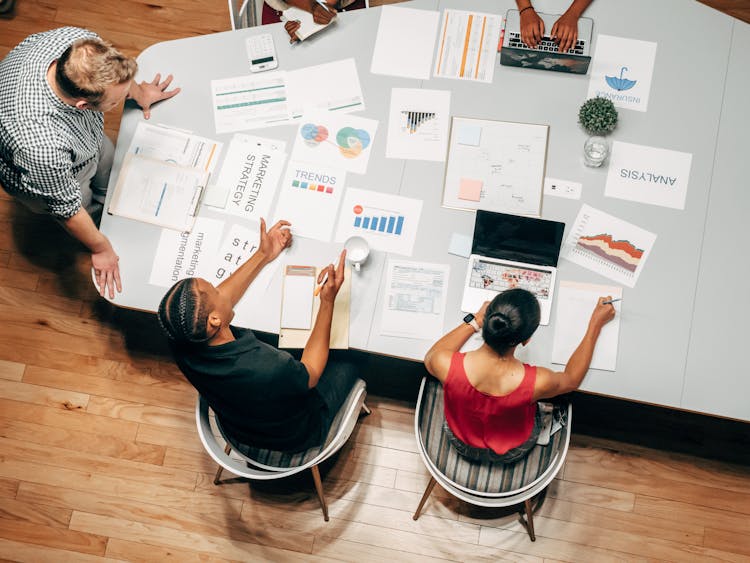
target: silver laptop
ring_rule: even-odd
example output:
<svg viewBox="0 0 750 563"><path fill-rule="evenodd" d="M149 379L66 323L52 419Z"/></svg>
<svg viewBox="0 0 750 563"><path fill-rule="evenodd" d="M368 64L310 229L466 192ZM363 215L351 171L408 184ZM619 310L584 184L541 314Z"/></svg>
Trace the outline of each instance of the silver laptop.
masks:
<svg viewBox="0 0 750 563"><path fill-rule="evenodd" d="M586 74L591 60L590 52L593 29L593 20L589 18L578 18L578 38L575 45L565 53L559 52L557 42L549 35L554 24L560 16L540 13L538 14L544 23L544 35L538 46L532 49L522 41L520 31L520 14L518 10L508 10L507 14L500 59L500 64L504 65L581 74Z"/></svg>
<svg viewBox="0 0 750 563"><path fill-rule="evenodd" d="M532 292L539 302L541 311L540 325L549 324L555 287L556 270L565 224L560 222L478 210L476 216L472 249L465 281L461 309L465 312L476 312L484 301L492 300L499 292L518 287Z"/></svg>

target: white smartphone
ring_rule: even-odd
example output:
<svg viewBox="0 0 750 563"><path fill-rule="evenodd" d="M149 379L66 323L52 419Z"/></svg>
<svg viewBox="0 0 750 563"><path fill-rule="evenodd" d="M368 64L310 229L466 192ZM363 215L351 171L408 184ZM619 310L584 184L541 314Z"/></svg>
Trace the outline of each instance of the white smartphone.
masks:
<svg viewBox="0 0 750 563"><path fill-rule="evenodd" d="M255 35L247 38L246 43L251 72L259 72L277 68L278 64L276 57L273 39L270 33Z"/></svg>

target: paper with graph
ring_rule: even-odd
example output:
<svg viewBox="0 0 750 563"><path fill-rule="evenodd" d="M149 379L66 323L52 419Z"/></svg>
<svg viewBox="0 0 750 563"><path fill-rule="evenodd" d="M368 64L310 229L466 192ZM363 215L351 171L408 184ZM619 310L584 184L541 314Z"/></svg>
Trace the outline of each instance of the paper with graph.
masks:
<svg viewBox="0 0 750 563"><path fill-rule="evenodd" d="M226 133L263 127L285 123L290 119L290 109L288 101L288 90L285 71L274 71L211 81L212 101L216 133Z"/></svg>
<svg viewBox="0 0 750 563"><path fill-rule="evenodd" d="M586 332L591 315L600 297L611 296L615 298L622 298L622 287L582 283L562 280L555 297L557 306L554 324L555 328L552 351L552 363L565 365L581 341ZM604 326L599 336L591 362L591 368L615 372L617 356L621 310L621 301L612 304L616 310L615 318Z"/></svg>
<svg viewBox="0 0 750 563"><path fill-rule="evenodd" d="M296 136L291 159L340 168L363 175L366 171L378 123L378 121L348 114L335 113L336 112L308 112L301 121Z"/></svg>
<svg viewBox="0 0 750 563"><path fill-rule="evenodd" d="M656 235L632 224L584 204L580 210L562 250L562 257L624 285L634 287L655 242Z"/></svg>
<svg viewBox="0 0 750 563"><path fill-rule="evenodd" d="M501 15L446 9L439 31L437 56L434 73L435 77L480 81L481 82L492 83L498 44L503 19Z"/></svg>
<svg viewBox="0 0 750 563"><path fill-rule="evenodd" d="M222 143L175 128L140 121L127 152L183 166L202 169L210 173L214 172L222 147Z"/></svg>
<svg viewBox="0 0 750 563"><path fill-rule="evenodd" d="M445 161L448 141L448 131L450 123L450 91L393 88L392 91L387 134L386 157L393 158L439 161Z"/></svg>
<svg viewBox="0 0 750 563"><path fill-rule="evenodd" d="M550 127L543 125L454 117L451 126L443 199L443 206L474 210L479 209L496 212L539 217L544 180L548 132Z"/></svg>
<svg viewBox="0 0 750 563"><path fill-rule="evenodd" d="M335 239L336 242L344 242L348 237L357 235L365 238L373 249L382 251L411 256L415 240L423 203L422 199L414 199L367 190L348 187L342 203Z"/></svg>

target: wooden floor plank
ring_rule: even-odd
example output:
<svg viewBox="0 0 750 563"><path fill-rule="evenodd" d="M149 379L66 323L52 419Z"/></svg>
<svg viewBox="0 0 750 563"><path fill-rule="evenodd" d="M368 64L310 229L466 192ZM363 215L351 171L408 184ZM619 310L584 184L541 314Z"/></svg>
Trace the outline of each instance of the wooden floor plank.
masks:
<svg viewBox="0 0 750 563"><path fill-rule="evenodd" d="M646 516L683 523L687 526L708 526L721 529L750 537L750 518L745 514L700 505L668 500L654 496L638 494L636 498L634 512ZM653 494L659 493L654 489Z"/></svg>
<svg viewBox="0 0 750 563"><path fill-rule="evenodd" d="M59 549L27 543L23 538L16 541L0 538L0 553L7 561L35 563L45 562L64 563L116 563L124 561L114 558L96 556L79 552Z"/></svg>
<svg viewBox="0 0 750 563"><path fill-rule="evenodd" d="M112 397L91 396L86 408L86 412L133 422L142 423L163 427L180 429L189 427L194 424L195 416L193 411L175 409L111 398Z"/></svg>
<svg viewBox="0 0 750 563"><path fill-rule="evenodd" d="M34 385L23 382L7 381L0 379L0 396L6 399L27 403L50 406L55 408L67 410L81 410L85 409L89 398L89 394L38 385Z"/></svg>
<svg viewBox="0 0 750 563"><path fill-rule="evenodd" d="M52 527L67 528L72 514L72 510L66 507L50 506L33 501L29 502L18 499L0 498L0 518L11 520L15 520Z"/></svg>
<svg viewBox="0 0 750 563"><path fill-rule="evenodd" d="M41 545L67 551L73 551L93 555L104 555L107 538L103 535L53 526L47 526L39 523L12 519L0 518L0 538L11 540L21 540L26 543Z"/></svg>
<svg viewBox="0 0 750 563"><path fill-rule="evenodd" d="M25 367L25 364L6 360L0 360L0 379L4 379L12 381L21 381Z"/></svg>
<svg viewBox="0 0 750 563"><path fill-rule="evenodd" d="M218 557L202 552L195 552L171 547L167 547L133 541L129 541L116 538L109 538L106 550L106 555L111 558L120 559L133 563L153 563L157 562L190 563L229 563L230 560Z"/></svg>

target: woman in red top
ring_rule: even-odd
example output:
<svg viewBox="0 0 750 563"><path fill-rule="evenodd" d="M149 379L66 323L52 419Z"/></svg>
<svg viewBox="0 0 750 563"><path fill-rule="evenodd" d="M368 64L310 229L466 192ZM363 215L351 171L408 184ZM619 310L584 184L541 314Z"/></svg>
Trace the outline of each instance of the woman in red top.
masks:
<svg viewBox="0 0 750 563"><path fill-rule="evenodd" d="M425 355L426 369L443 384L446 429L453 444L461 454L471 459L509 463L522 457L535 445L541 426L536 401L572 391L578 388L588 370L595 345L602 327L614 317L615 311L611 304L603 304L612 297L602 297L594 309L585 335L562 372L554 372L548 369L524 364L514 357L516 347L527 343L539 324L540 308L535 296L526 290L516 288L499 293L491 302L486 302L474 316L440 339ZM459 350L472 334L481 329L484 342L479 349L463 354Z"/></svg>

